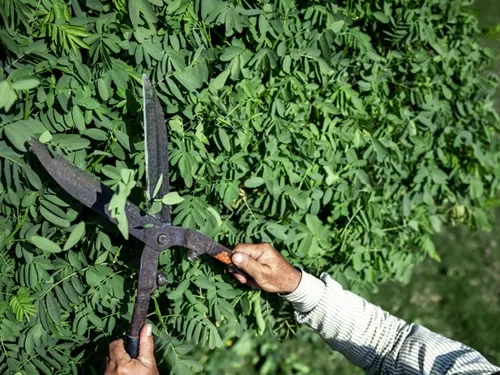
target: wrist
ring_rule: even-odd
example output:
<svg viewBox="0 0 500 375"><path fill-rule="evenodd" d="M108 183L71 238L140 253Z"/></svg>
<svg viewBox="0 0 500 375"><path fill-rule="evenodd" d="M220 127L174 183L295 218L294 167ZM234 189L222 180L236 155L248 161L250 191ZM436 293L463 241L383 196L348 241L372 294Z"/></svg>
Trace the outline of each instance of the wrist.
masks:
<svg viewBox="0 0 500 375"><path fill-rule="evenodd" d="M291 293L282 296L283 298L292 303L293 307L296 312L308 312L314 309L320 301L322 299L326 286L324 281L302 270L301 271L301 278L298 288Z"/></svg>
<svg viewBox="0 0 500 375"><path fill-rule="evenodd" d="M299 269L295 267L291 267L291 269L288 276L286 286L280 293L280 294L284 295L292 293L297 289L301 281L302 275L302 271Z"/></svg>

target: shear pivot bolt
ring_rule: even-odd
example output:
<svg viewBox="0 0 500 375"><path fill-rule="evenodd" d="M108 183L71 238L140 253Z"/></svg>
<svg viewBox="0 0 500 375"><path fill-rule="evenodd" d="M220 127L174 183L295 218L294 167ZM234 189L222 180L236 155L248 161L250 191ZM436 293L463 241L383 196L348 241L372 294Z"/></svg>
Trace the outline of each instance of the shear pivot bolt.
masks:
<svg viewBox="0 0 500 375"><path fill-rule="evenodd" d="M157 286L160 287L161 287L167 284L168 283L168 279L166 274L160 272L160 273L157 274Z"/></svg>
<svg viewBox="0 0 500 375"><path fill-rule="evenodd" d="M158 243L164 245L162 244L166 244L168 240L167 236L164 234L160 234L157 239Z"/></svg>

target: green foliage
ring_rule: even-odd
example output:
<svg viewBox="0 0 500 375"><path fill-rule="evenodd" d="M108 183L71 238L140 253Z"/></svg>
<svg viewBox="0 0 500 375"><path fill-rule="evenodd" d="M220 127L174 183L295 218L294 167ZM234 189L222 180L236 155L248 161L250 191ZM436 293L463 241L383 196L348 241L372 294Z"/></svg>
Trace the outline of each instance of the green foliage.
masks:
<svg viewBox="0 0 500 375"><path fill-rule="evenodd" d="M249 2L209 0L120 0L112 3L47 0L7 0L0 4L1 29L0 103L0 373L40 374L99 373L108 341L125 333L131 314L139 254L142 244L124 241L118 230L70 198L45 174L27 148L26 140L33 135L76 165L92 173L117 192L113 203L124 233L123 205L127 197L150 209L145 195L144 148L141 121L141 73L150 75L169 117L171 180L175 193L155 199L151 212L162 203L173 203L173 224L195 228L226 243L271 241L295 264L311 272L327 271L357 291L369 289L385 279L407 280L413 265L426 256L440 258L429 236L445 223L460 221L475 227L487 227L488 219L481 207L498 192L499 154L495 140L499 122L491 101L497 79L484 75L492 54L478 45L477 20L463 9L468 1L437 0L349 1L342 3L282 0ZM210 261L190 263L181 251L169 251L159 260L172 282L156 291L151 308L162 357L175 375L203 370L193 356L196 345L211 348L231 346L242 334L290 334L291 313L274 298L241 288Z"/></svg>
<svg viewBox="0 0 500 375"><path fill-rule="evenodd" d="M121 179L118 184L117 191L113 196L109 204L109 210L112 217L117 220L117 224L118 228L123 235L125 239L128 239L128 222L125 208L126 202L133 188L135 187L136 183L134 180L135 172L134 170L126 169L120 169L120 175Z"/></svg>
<svg viewBox="0 0 500 375"><path fill-rule="evenodd" d="M321 337L311 330L304 327L298 330L292 339L280 340L276 337L265 336L255 337L248 331L234 343L229 343L231 347L213 352L205 353L198 358L204 367L204 373L212 375L223 374L273 375L281 374L294 375L321 374L347 374L352 375L365 373L360 369L355 367L338 353L331 350Z"/></svg>

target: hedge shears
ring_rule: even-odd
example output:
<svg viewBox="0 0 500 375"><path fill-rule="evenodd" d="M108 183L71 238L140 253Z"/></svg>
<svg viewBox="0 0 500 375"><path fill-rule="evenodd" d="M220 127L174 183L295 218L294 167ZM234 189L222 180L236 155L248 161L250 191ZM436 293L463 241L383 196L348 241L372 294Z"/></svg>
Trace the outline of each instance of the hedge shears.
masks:
<svg viewBox="0 0 500 375"><path fill-rule="evenodd" d="M144 243L140 264L137 295L125 347L131 358L137 358L139 347L139 334L146 321L151 295L158 286L165 285L167 279L157 271L160 253L174 246L186 247L190 259L195 259L204 254L208 254L225 264L234 267L231 262L231 250L203 234L193 230L172 225L169 205L163 205L160 212L153 216L145 212L128 200L125 205L125 210L128 221L129 233ZM164 114L158 97L147 76L143 74L143 97L146 171L148 198L150 202L159 183L159 196L164 197L170 190L168 171L168 138ZM45 145L32 137L29 142L36 156L50 175L63 189L80 202L116 224L115 220L108 209L113 193L111 189L98 181L90 174L78 168L59 155L52 156Z"/></svg>

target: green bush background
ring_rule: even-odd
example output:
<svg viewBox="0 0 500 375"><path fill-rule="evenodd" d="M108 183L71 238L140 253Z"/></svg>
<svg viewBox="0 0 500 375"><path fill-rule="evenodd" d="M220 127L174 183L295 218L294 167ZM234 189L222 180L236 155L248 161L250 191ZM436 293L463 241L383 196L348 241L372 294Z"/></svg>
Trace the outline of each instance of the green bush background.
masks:
<svg viewBox="0 0 500 375"><path fill-rule="evenodd" d="M113 188L124 184L122 170L129 168L138 182L130 197L145 207L140 100L140 72L147 71L152 76L170 119L172 183L186 199L174 209L176 223L200 230L231 245L239 241L272 241L295 263L314 273L328 271L354 290L367 293L383 280L408 280L413 266L427 255L439 259L430 236L448 222L488 227L483 205L493 202L497 188L498 151L494 140L497 122L490 98L497 81L483 74L491 58L476 42L479 33L474 19L460 9L463 2L438 1L350 2L341 5L313 6L314 2L300 3L301 14L294 2L258 3L251 9L236 2L136 0L110 3L7 0L1 4L2 80L0 84L2 180L0 310L1 370L31 374L97 371L109 340L125 333L131 310L138 255L139 243L125 243L113 227L69 199L42 172L24 144L32 133L77 165L97 175ZM187 263L181 252L166 252L160 260L174 282L154 295L151 318L158 329L159 354L176 374L204 369L216 373L232 352L262 372L308 372L294 340L281 344L270 336L291 334L290 311L273 298L240 288L210 262ZM317 341L307 330L297 334L302 342ZM222 352L200 351L198 347L224 348ZM235 372L248 365L239 361Z"/></svg>

